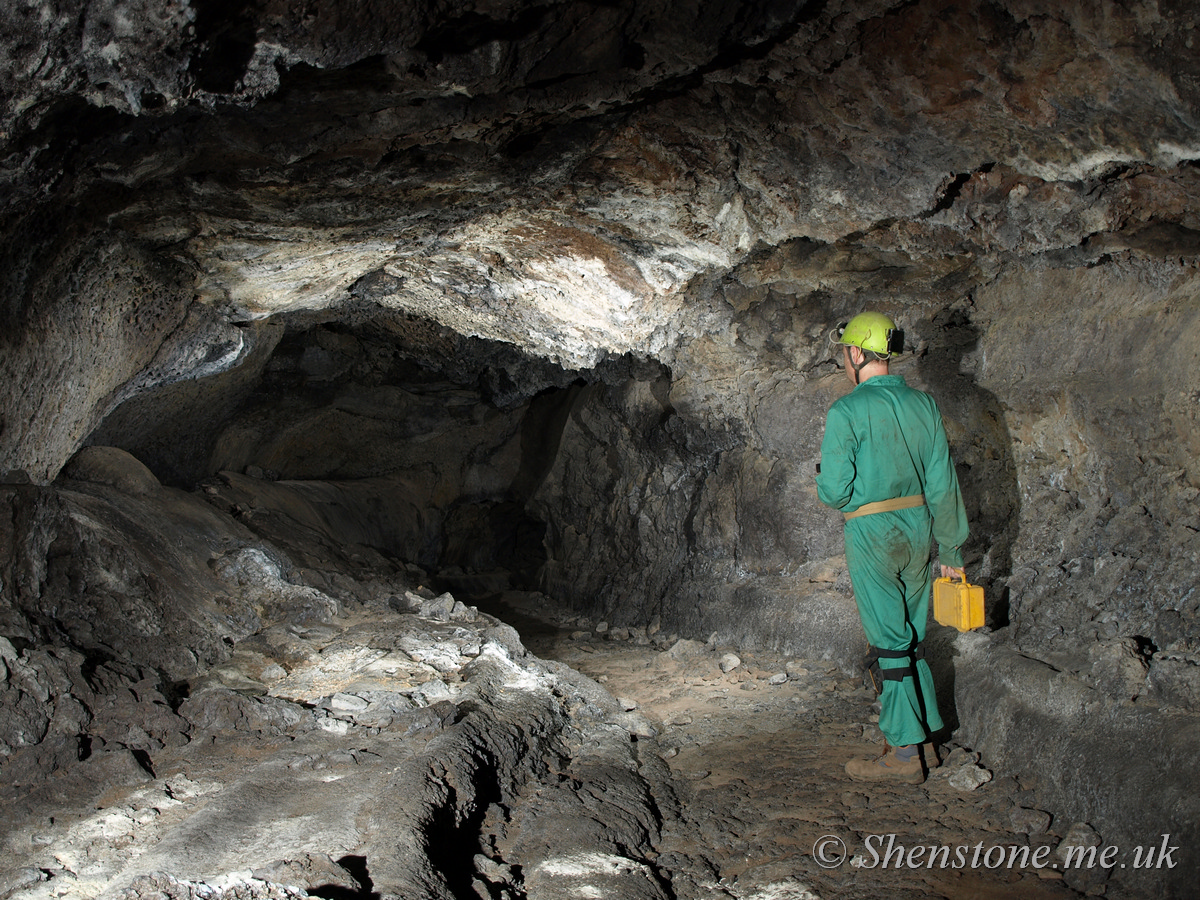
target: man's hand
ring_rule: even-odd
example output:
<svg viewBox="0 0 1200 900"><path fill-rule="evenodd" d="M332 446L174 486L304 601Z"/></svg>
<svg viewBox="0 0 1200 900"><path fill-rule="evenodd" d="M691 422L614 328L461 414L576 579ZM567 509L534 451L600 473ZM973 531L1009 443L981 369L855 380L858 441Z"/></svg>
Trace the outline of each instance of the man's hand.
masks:
<svg viewBox="0 0 1200 900"><path fill-rule="evenodd" d="M965 568L956 568L943 564L941 566L941 573L943 577L952 579L957 578L965 581Z"/></svg>

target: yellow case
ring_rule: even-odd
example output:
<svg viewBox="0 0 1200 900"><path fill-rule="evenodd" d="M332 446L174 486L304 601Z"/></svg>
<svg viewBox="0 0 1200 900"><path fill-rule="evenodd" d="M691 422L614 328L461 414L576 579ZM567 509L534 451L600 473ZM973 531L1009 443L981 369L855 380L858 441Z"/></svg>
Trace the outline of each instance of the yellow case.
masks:
<svg viewBox="0 0 1200 900"><path fill-rule="evenodd" d="M970 584L965 581L957 582L949 578L940 577L935 580L933 589L934 611L935 620L940 624L954 627L961 632L984 626L984 600L982 587Z"/></svg>

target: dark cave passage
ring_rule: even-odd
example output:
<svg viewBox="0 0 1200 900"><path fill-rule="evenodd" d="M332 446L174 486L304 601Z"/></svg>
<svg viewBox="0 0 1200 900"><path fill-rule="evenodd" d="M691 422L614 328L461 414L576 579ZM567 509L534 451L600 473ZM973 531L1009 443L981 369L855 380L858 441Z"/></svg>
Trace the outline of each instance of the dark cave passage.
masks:
<svg viewBox="0 0 1200 900"><path fill-rule="evenodd" d="M427 323L409 323L410 331L438 334L440 344L413 345L411 335L389 333L386 327L306 326L265 338L256 380L217 377L208 385L169 386L118 407L89 438L88 444L119 447L146 463L162 483L188 490L224 471L249 478L238 484L248 489L257 481L272 497L249 501L254 505L287 504L288 493L347 544L361 544L429 572L440 586L467 588L469 580L530 588L545 557L545 524L525 509L552 463L566 412L582 378L499 345L467 341Z"/></svg>

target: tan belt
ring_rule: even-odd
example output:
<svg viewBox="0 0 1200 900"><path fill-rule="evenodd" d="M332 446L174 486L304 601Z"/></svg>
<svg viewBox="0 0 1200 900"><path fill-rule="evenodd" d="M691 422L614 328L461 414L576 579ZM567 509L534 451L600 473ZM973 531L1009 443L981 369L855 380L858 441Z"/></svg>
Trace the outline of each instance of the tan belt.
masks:
<svg viewBox="0 0 1200 900"><path fill-rule="evenodd" d="M917 507L925 505L925 498L923 494L915 495L874 502L865 504L852 512L844 513L845 521L861 516L884 512Z"/></svg>

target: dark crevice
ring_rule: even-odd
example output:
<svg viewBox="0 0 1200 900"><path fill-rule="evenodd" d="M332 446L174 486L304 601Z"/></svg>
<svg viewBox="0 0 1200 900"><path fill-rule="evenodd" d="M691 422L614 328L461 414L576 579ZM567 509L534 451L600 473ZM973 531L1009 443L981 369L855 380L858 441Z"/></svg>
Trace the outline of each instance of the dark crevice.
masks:
<svg viewBox="0 0 1200 900"><path fill-rule="evenodd" d="M374 885L370 876L366 858L361 856L347 855L336 861L338 865L346 871L358 886L358 890L339 885L329 884L307 890L309 896L323 898L327 900L378 900L381 895L374 891Z"/></svg>
<svg viewBox="0 0 1200 900"><path fill-rule="evenodd" d="M496 762L487 758L478 758L479 766L473 774L474 797L470 801L461 800L454 787L447 783L448 798L435 812L425 829L426 851L433 866L443 877L452 896L460 900L479 900L472 883L475 871L474 857L483 851L480 835L487 808L501 800Z"/></svg>
<svg viewBox="0 0 1200 900"><path fill-rule="evenodd" d="M1145 659L1149 661L1159 649L1153 640L1148 637L1139 635L1136 635L1131 638L1136 643L1139 654Z"/></svg>
<svg viewBox="0 0 1200 900"><path fill-rule="evenodd" d="M142 769L153 778L157 777L153 767L152 760L148 752L142 749L136 748L129 748L129 751L135 760Z"/></svg>
<svg viewBox="0 0 1200 900"><path fill-rule="evenodd" d="M1126 163L1118 163L1113 165L1108 169L1098 176L1098 181L1105 184L1123 180L1144 171L1145 166Z"/></svg>
<svg viewBox="0 0 1200 900"><path fill-rule="evenodd" d="M426 55L430 63L436 65L449 55L460 55L496 41L516 42L530 35L540 28L548 12L548 8L536 7L525 11L510 21L504 21L472 11L440 24L426 32L414 48Z"/></svg>
<svg viewBox="0 0 1200 900"><path fill-rule="evenodd" d="M971 177L971 173L964 173L953 177L933 207L924 215L929 216L950 209L961 193L962 189Z"/></svg>
<svg viewBox="0 0 1200 900"><path fill-rule="evenodd" d="M193 8L196 12L194 25L200 50L193 67L196 83L201 90L213 93L228 93L234 90L243 76L254 53L257 38L255 22L249 14L251 4L245 0L193 0Z"/></svg>
<svg viewBox="0 0 1200 900"><path fill-rule="evenodd" d="M188 680L172 680L164 676L157 687L159 692L166 701L172 712L178 713L180 707L190 696L192 690Z"/></svg>

